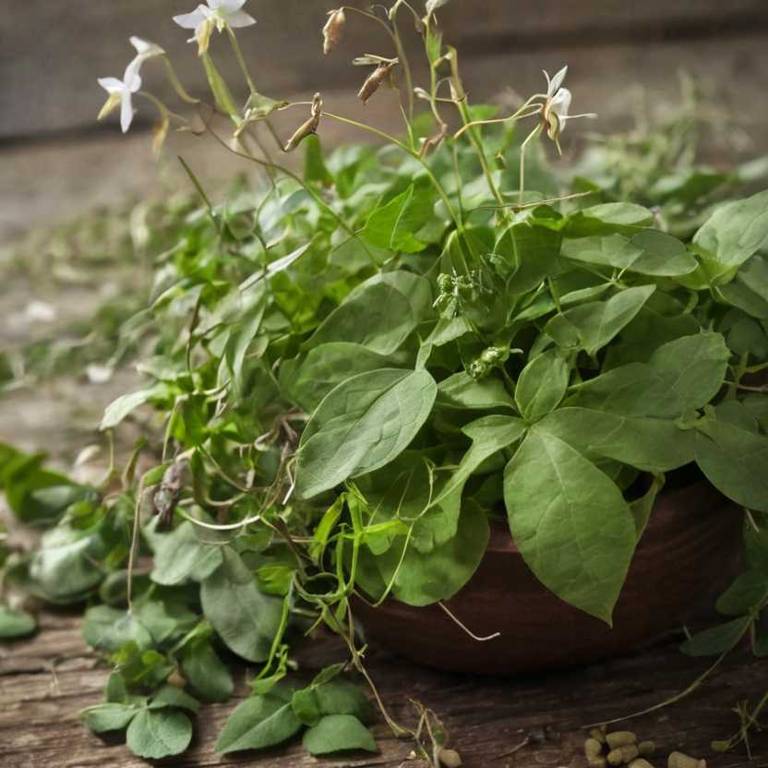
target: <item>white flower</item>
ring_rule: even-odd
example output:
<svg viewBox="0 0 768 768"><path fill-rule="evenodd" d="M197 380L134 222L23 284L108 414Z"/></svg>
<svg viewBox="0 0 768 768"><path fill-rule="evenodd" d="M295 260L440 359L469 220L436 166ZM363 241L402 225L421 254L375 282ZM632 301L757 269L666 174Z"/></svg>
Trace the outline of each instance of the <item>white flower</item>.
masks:
<svg viewBox="0 0 768 768"><path fill-rule="evenodd" d="M148 59L160 56L165 55L165 50L159 46L136 36L131 36L130 41L131 45L136 49L137 54L128 66L126 71L129 71L135 75L139 75L141 66Z"/></svg>
<svg viewBox="0 0 768 768"><path fill-rule="evenodd" d="M236 28L246 27L255 24L256 20L241 9L247 0L206 0L207 5L199 4L195 10L190 13L174 16L173 21L182 28L194 30L194 35L188 42L197 41L200 55L207 51L210 37L214 28L221 32L227 27Z"/></svg>
<svg viewBox="0 0 768 768"><path fill-rule="evenodd" d="M562 86L568 70L567 64L551 78L545 70L544 74L548 85L545 99L541 111L543 121L549 138L555 142L559 148L559 137L569 119L584 117L597 117L592 113L573 115L569 114L572 99L572 95L569 89Z"/></svg>
<svg viewBox="0 0 768 768"><path fill-rule="evenodd" d="M121 115L120 122L123 133L128 131L135 113L132 102L132 95L141 88L141 79L136 71L132 70L132 66L130 63L125 72L123 80L114 77L98 78L99 85L107 91L109 95L98 116L100 121L116 108L119 103L121 109Z"/></svg>

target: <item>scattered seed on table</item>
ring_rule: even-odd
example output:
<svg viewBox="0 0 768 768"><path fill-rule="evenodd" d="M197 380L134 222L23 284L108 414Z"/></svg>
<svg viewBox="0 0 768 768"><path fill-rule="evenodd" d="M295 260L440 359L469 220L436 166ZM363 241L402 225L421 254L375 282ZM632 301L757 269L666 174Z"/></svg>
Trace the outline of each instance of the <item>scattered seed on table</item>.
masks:
<svg viewBox="0 0 768 768"><path fill-rule="evenodd" d="M638 745L638 749L641 756L646 757L651 756L654 754L656 746L654 741L650 740L643 740Z"/></svg>
<svg viewBox="0 0 768 768"><path fill-rule="evenodd" d="M587 738L584 743L584 753L587 758L600 756L602 754L603 744L595 738Z"/></svg>
<svg viewBox="0 0 768 768"><path fill-rule="evenodd" d="M706 760L695 758L692 757L680 752L672 752L668 758L668 768L707 768Z"/></svg>
<svg viewBox="0 0 768 768"><path fill-rule="evenodd" d="M630 731L617 731L615 732L607 733L605 739L610 749L614 749L628 745L633 745L637 743L637 737L635 733Z"/></svg>
<svg viewBox="0 0 768 768"><path fill-rule="evenodd" d="M610 751L607 757L608 763L614 766L618 766L630 762L639 756L639 751L636 744L626 744Z"/></svg>
<svg viewBox="0 0 768 768"><path fill-rule="evenodd" d="M643 758L642 757L634 760L630 762L628 768L654 768L653 765Z"/></svg>
<svg viewBox="0 0 768 768"><path fill-rule="evenodd" d="M463 765L461 756L456 750L444 748L441 748L438 754L438 758L441 765L445 768L459 768Z"/></svg>

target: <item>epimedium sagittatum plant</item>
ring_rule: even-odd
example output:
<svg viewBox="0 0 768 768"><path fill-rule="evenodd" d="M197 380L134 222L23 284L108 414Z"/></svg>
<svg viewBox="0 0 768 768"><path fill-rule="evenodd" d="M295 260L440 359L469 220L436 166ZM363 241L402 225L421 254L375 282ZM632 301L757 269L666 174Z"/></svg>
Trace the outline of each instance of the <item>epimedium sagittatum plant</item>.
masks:
<svg viewBox="0 0 768 768"><path fill-rule="evenodd" d="M723 654L748 635L757 656L768 652L765 609L768 598L768 400L761 372L768 368L768 191L730 199L749 175L705 172L664 148L605 147L575 174L549 170L537 141L542 136L557 148L571 115L565 67L509 115L467 99L456 50L444 44L437 22L440 0L419 9L399 0L388 11L336 8L326 16L322 44L329 55L354 22L369 21L387 30L392 50L362 56L361 101L399 94L405 129L402 138L326 110L320 93L309 104L275 100L258 92L234 30L255 24L241 0L212 0L173 21L191 31L210 86L211 105L188 94L162 47L131 37L136 54L121 78L99 79L108 96L101 117L119 108L122 129L128 131L140 98L158 111L157 147L172 127L205 133L265 171L262 182L216 206L183 161L203 204L187 215L176 245L158 258L149 305L124 328L145 338L140 366L148 385L111 403L100 426L111 434L139 406L151 404L157 418L122 470L111 465L102 484L86 487L44 467L41 459L3 446L0 483L19 521L46 529L36 552L2 552L7 606L0 609L0 637L19 637L34 632L34 618L19 607L25 593L59 604L88 601L83 635L114 664L103 702L82 712L94 732L125 731L129 748L151 760L186 750L199 702L224 701L233 694L231 655L257 666L248 697L234 710L217 740L219 752L266 748L301 735L308 752L318 755L353 749L374 750L371 701L344 673L362 674L389 726L398 734L410 733L430 760L445 737L426 711L410 732L388 715L368 674L354 616L354 599L440 605L467 584L483 557L492 525L506 524L531 572L559 598L609 624L634 552L668 473L695 464L712 485L745 510L746 570L718 603L726 622L687 640L693 654ZM290 642L323 625L344 638L350 662L327 668L311 681L296 682ZM318 139L325 121L344 122L385 141L383 146L343 146L326 157ZM159 62L192 117L183 116L141 88L141 68ZM227 38L250 92L244 104L235 97L210 54L220 35ZM400 34L404 18L423 39L429 80L416 85ZM296 109L303 113L290 137L280 136L269 118ZM283 166L273 155L304 149L303 170ZM644 153L660 159L655 167L637 160Z"/></svg>

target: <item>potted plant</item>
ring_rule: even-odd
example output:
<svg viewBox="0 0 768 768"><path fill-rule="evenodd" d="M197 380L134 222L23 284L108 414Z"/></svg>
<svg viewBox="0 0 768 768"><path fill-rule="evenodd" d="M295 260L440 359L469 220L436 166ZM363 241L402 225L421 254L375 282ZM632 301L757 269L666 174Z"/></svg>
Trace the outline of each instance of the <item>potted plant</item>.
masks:
<svg viewBox="0 0 768 768"><path fill-rule="evenodd" d="M291 637L324 624L345 639L352 668L366 676L359 629L424 662L476 671L521 671L580 662L628 650L685 621L690 608L722 585L746 529L749 567L719 604L732 620L689 641L692 653L724 652L751 631L756 651L764 654L768 638L757 620L766 603L768 404L762 379L768 345L768 191L746 196L747 170L723 174L689 164L684 147L618 140L587 157L576 173L551 171L536 140L541 136L557 148L571 115L564 67L512 113L468 102L455 49L443 43L436 16L444 1L429 0L422 14L400 0L384 15L352 8L331 10L323 34L327 53L358 15L387 29L393 48L356 61L367 69L359 98L385 98L391 80L405 120L403 138L327 110L319 93L311 102L283 103L257 91L234 31L253 22L240 0L212 1L175 21L192 30L214 99L210 106L187 94L161 47L133 38L137 54L121 79L102 79L109 96L102 115L118 107L126 131L137 99L146 98L159 110L158 140L172 127L197 131L196 124L141 89L140 68L162 60L174 88L214 140L266 171L261 185L216 205L184 162L203 204L184 213L178 244L160 257L148 309L124 327L124 335L142 340L147 387L119 398L106 410L101 429L111 432L140 405L152 404L158 419L121 473L112 467L100 487L82 486L41 468L40 460L6 448L2 483L19 518L48 527L38 551L9 558L8 582L53 602L89 601L84 633L115 665L103 703L84 712L93 731L124 730L134 752L153 759L185 749L198 700L222 700L232 693L227 652L260 666L249 698L236 709L218 740L221 752L272 746L301 731L312 754L375 746L367 729L368 703L334 666L302 688L288 683ZM208 52L219 31L229 40L250 94L241 107ZM325 157L316 136L333 120L384 139L382 146L344 146ZM427 84L416 85L399 33L403 15L415 23L426 53ZM272 135L282 151L305 150L303 171L283 166L262 143ZM30 617L8 607L1 618L7 635L31 630ZM282 137L273 120L297 111L302 115Z"/></svg>

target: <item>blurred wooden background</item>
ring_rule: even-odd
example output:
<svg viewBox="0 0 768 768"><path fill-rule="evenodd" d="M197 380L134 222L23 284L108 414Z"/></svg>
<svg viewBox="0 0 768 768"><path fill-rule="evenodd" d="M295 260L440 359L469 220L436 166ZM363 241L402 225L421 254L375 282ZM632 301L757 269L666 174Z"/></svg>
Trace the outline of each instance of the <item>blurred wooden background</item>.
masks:
<svg viewBox="0 0 768 768"><path fill-rule="evenodd" d="M469 86L483 99L508 85L523 93L540 84L540 68L554 68L566 61L571 65L572 84L583 107L613 114L625 107L625 92L633 82L643 84L655 98L673 95L677 70L685 69L723 92L730 105L748 113L757 122L768 122L768 5L766 0L569 0L451 0L439 14L447 39L457 44L467 62ZM197 0L30 0L21 3L3 0L9 11L0 13L0 138L10 139L91 129L104 94L96 84L97 76L120 76L133 51L127 40L132 33L160 43L169 52L192 91L203 87L203 76L187 33L171 22L171 15L193 9ZM350 18L342 47L327 58L321 53L320 30L333 0L250 0L246 7L260 21L257 27L241 33L242 44L260 89L271 94L336 90L355 85L361 72L349 66L350 59L362 51L391 52L381 31L359 18ZM225 39L214 41L214 57L230 60ZM156 79L147 67L147 84L151 87ZM224 69L236 75L231 62Z"/></svg>
<svg viewBox="0 0 768 768"><path fill-rule="evenodd" d="M679 97L679 73L685 71L697 79L710 102L736 119L738 129L729 136L746 156L768 150L768 0L487 0L452 0L438 14L448 40L460 46L466 84L474 100L503 97L508 88L521 95L542 88L541 68L553 71L568 62L575 111L596 111L600 120L573 126L566 144L577 148L580 131L603 131L630 124L640 103L669 106ZM95 78L120 75L133 54L127 38L134 33L166 47L191 92L202 92L204 81L194 47L185 42L189 34L170 21L173 14L194 9L195 0L0 0L0 240L23 228L22 218L64 218L96 202L105 202L147 189L156 173L144 136L135 131L127 140L120 136L114 116L99 126L94 119L105 97ZM363 74L349 63L360 52L392 53L385 36L373 25L351 15L342 46L328 57L322 56L320 30L333 0L249 0L246 7L260 22L239 36L259 89L274 97L295 97L321 90L330 109L360 116L353 96ZM378 95L366 109L367 117L395 129L400 117L390 97ZM224 73L238 77L225 38L215 37L212 50ZM145 87L172 98L162 82L162 68L150 64L145 69ZM208 150L195 152L203 169L227 173L231 166L219 157L208 162ZM136 128L148 128L154 117L147 103L140 104ZM411 49L419 42L413 30L405 30ZM351 137L337 131L326 137L331 142Z"/></svg>

